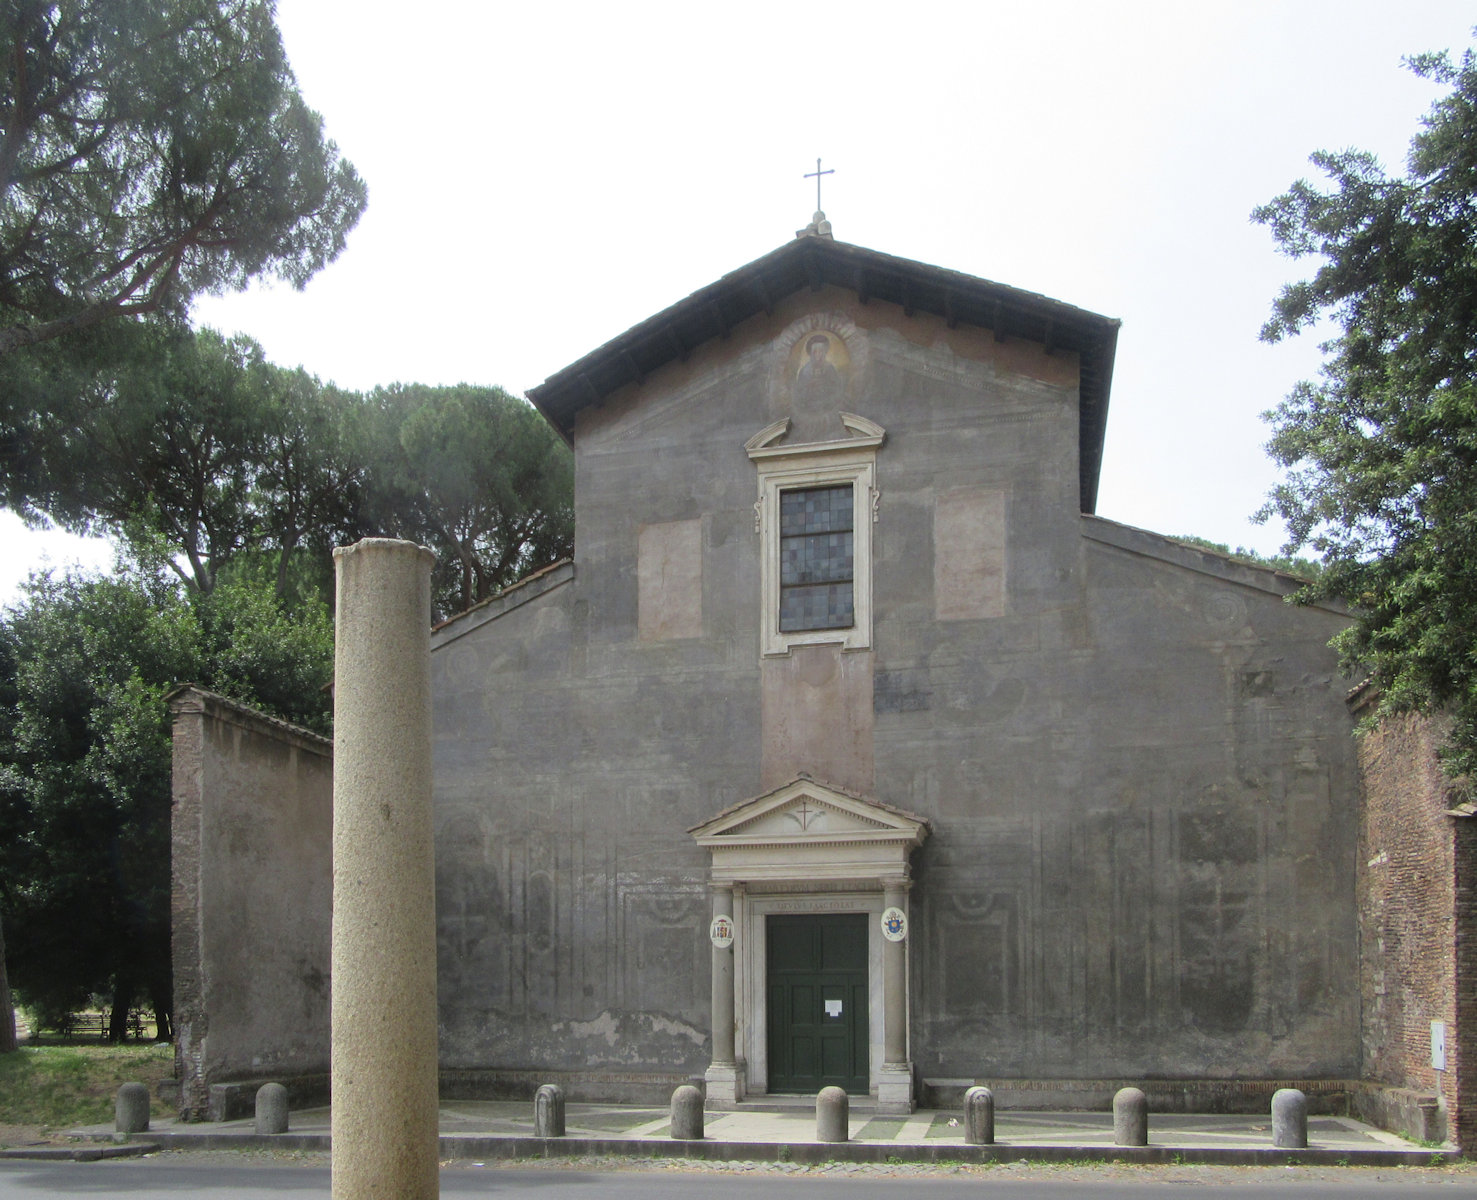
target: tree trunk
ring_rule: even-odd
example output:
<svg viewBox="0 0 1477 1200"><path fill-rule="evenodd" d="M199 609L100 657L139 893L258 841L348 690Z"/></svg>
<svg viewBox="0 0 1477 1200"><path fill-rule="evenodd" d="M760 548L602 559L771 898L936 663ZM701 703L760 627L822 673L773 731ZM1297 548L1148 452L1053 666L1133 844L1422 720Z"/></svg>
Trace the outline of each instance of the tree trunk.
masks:
<svg viewBox="0 0 1477 1200"><path fill-rule="evenodd" d="M107 1033L107 1041L111 1043L120 1043L126 1040L128 1028L128 1016L134 993L134 984L132 979L120 973L116 980Z"/></svg>
<svg viewBox="0 0 1477 1200"><path fill-rule="evenodd" d="M173 1041L172 1014L172 989L168 986L151 983L149 990L151 1004L154 1010L156 1026L155 1041Z"/></svg>
<svg viewBox="0 0 1477 1200"><path fill-rule="evenodd" d="M15 1018L5 961L5 946L2 926L0 928L0 1053L14 1051L18 1049Z"/></svg>

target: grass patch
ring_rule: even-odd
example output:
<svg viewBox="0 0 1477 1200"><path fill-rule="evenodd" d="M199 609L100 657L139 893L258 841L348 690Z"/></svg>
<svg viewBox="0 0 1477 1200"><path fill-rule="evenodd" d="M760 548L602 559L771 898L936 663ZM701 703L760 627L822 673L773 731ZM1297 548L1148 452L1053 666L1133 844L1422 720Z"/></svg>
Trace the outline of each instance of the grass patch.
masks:
<svg viewBox="0 0 1477 1200"><path fill-rule="evenodd" d="M173 1076L173 1048L168 1043L155 1045L103 1045L23 1046L14 1053L0 1054L0 1123L56 1128L109 1123L113 1120L115 1091L123 1082L141 1082L148 1086L152 1097L159 1081ZM151 1114L162 1118L173 1114L155 1098L151 1103Z"/></svg>

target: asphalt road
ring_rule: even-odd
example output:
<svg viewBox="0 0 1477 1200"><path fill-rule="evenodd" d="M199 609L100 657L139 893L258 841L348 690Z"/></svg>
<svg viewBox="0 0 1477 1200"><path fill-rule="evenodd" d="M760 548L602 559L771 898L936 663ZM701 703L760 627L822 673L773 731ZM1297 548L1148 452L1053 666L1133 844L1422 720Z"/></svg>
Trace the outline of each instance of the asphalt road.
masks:
<svg viewBox="0 0 1477 1200"><path fill-rule="evenodd" d="M656 1171L599 1167L485 1167L459 1163L441 1171L441 1193L446 1196L485 1196L511 1200L680 1200L694 1196L718 1200L980 1200L1082 1200L1106 1194L1113 1200L1163 1196L1166 1191L1200 1200L1315 1200L1477 1199L1477 1174L1466 1170L1063 1166L1018 1164L926 1172L915 1168L839 1166L811 1169L740 1165L719 1168L675 1166ZM253 1200L303 1200L331 1195L328 1166L246 1161L241 1156L193 1154L91 1163L0 1162L0 1200L58 1198L201 1196Z"/></svg>

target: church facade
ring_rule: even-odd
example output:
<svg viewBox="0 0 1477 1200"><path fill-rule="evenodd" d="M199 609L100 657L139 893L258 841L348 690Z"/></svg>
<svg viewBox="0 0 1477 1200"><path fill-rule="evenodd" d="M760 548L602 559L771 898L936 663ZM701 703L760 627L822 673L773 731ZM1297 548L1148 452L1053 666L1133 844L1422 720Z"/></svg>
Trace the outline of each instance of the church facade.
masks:
<svg viewBox="0 0 1477 1200"><path fill-rule="evenodd" d="M443 1077L491 1092L562 1077L576 1096L665 1096L673 1083L702 1076L711 1107L837 1084L891 1112L946 1100L978 1080L1021 1102L1098 1103L1121 1082L1161 1081L1194 1108L1213 1090L1358 1079L1362 1066L1357 893L1359 779L1344 682L1326 642L1346 621L1336 610L1289 606L1293 580L1094 516L1118 322L1030 293L841 243L813 230L659 313L549 379L529 396L575 449L576 554L433 631L440 1030Z"/></svg>

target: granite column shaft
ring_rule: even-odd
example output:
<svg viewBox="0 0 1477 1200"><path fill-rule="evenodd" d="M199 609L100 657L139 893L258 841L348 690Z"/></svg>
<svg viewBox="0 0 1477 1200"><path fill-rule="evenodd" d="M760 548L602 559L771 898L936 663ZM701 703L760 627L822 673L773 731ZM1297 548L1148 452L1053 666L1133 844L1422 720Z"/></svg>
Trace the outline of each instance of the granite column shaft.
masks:
<svg viewBox="0 0 1477 1200"><path fill-rule="evenodd" d="M436 970L429 638L431 552L410 542L368 539L334 552L337 575L331 1014L332 1194L335 1200L425 1200L439 1195Z"/></svg>

